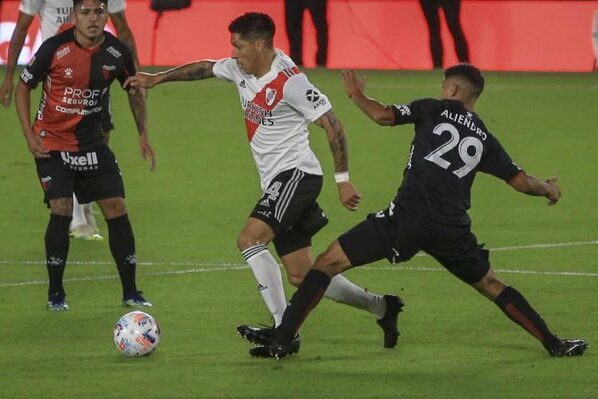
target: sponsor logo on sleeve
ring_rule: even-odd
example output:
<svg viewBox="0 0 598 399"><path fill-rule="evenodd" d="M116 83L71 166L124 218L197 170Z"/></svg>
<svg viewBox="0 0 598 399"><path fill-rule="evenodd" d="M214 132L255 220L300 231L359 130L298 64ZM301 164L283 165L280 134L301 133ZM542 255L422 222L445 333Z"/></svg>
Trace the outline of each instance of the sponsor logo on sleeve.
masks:
<svg viewBox="0 0 598 399"><path fill-rule="evenodd" d="M64 71L64 77L67 78L72 78L74 70L71 68L66 67Z"/></svg>
<svg viewBox="0 0 598 399"><path fill-rule="evenodd" d="M306 93L306 98L310 103L311 101L314 110L325 104L326 104L326 99L322 97L321 96L319 92L315 89L308 89Z"/></svg>
<svg viewBox="0 0 598 399"><path fill-rule="evenodd" d="M56 59L59 60L70 53L71 51L69 46L67 46L61 49L56 52Z"/></svg>
<svg viewBox="0 0 598 399"><path fill-rule="evenodd" d="M111 46L106 49L106 51L109 53L115 58L120 58L122 55L119 51L114 48L114 47Z"/></svg>

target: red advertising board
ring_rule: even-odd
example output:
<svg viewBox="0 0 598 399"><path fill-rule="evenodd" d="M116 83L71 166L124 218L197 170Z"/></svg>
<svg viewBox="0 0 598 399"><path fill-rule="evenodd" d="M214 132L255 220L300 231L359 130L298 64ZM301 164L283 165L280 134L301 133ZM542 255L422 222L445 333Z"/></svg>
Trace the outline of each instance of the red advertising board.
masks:
<svg viewBox="0 0 598 399"><path fill-rule="evenodd" d="M598 9L598 1L505 1L463 0L461 10L462 25L470 47L471 61L486 70L591 71L594 58L592 42L595 14ZM425 21L418 0L328 0L329 38L329 68L428 69L432 67ZM270 14L277 24L275 46L288 51L284 19L284 2L280 0L194 0L190 9L164 12L156 28L156 13L149 9L149 0L128 0L127 17L136 37L141 63L145 65L174 65L204 58L216 59L230 55L228 23L235 17L246 11L260 11ZM5 0L0 3L0 64L5 62L8 44L18 13L18 1ZM315 33L310 17L304 19L304 61L306 67L315 66ZM36 20L30 30L20 62L27 62L39 41L38 33L39 25ZM442 32L446 64L456 63L452 39L443 20Z"/></svg>

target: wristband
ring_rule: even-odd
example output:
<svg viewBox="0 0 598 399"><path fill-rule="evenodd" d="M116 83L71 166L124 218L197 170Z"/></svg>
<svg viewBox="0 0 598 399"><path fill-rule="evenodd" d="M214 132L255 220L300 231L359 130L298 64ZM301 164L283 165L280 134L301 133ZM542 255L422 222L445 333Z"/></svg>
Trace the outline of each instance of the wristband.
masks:
<svg viewBox="0 0 598 399"><path fill-rule="evenodd" d="M343 172L335 173L335 179L336 183L341 183L350 181L349 180L349 175L348 170L347 172Z"/></svg>

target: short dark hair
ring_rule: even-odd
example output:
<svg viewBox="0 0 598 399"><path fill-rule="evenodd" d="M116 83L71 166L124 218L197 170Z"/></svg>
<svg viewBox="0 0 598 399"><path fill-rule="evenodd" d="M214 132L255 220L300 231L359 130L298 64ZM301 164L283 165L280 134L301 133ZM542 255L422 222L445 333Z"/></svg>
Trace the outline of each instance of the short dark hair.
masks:
<svg viewBox="0 0 598 399"><path fill-rule="evenodd" d="M240 34L241 38L253 40L261 38L266 40L267 44L271 46L275 32L275 24L271 17L264 13L250 12L242 15L233 20L229 25L228 29L230 33L236 33Z"/></svg>
<svg viewBox="0 0 598 399"><path fill-rule="evenodd" d="M485 79L481 72L478 68L471 64L467 63L461 63L450 67L446 69L444 73L445 79L451 77L458 76L463 78L470 82L473 86L474 90L474 94L476 98L480 96L483 91L485 83Z"/></svg>
<svg viewBox="0 0 598 399"><path fill-rule="evenodd" d="M73 7L75 7L84 0L73 0ZM108 4L108 0L99 0L101 4L102 3L105 3L106 5Z"/></svg>

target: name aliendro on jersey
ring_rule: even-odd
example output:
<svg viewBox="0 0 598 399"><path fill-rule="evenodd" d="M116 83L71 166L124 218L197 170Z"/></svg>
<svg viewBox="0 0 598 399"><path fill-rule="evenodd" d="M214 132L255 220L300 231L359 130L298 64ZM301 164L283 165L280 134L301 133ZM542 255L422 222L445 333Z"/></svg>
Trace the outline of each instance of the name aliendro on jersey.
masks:
<svg viewBox="0 0 598 399"><path fill-rule="evenodd" d="M475 125L474 121L471 119L471 115L465 115L458 113L453 113L445 109L440 115L467 128L473 132L477 135L484 141L487 139L487 133Z"/></svg>
<svg viewBox="0 0 598 399"><path fill-rule="evenodd" d="M241 102L244 112L245 119L253 123L258 124L265 126L273 126L274 122L272 118L272 111L264 108L244 98L241 98Z"/></svg>

